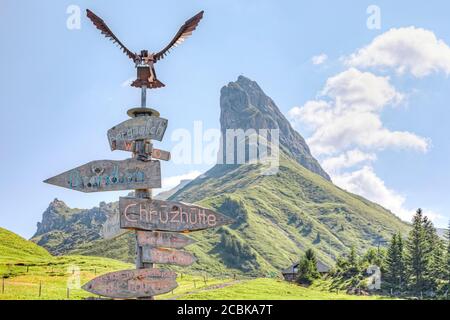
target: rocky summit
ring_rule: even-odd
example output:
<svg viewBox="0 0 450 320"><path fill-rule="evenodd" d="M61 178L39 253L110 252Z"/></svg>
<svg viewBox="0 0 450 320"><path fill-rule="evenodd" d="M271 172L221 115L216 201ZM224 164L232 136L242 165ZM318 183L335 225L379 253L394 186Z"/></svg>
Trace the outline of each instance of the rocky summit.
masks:
<svg viewBox="0 0 450 320"><path fill-rule="evenodd" d="M244 131L250 129L279 129L280 149L304 167L330 181L329 175L322 168L316 159L312 156L309 148L304 139L298 132L294 130L289 122L281 112L273 100L264 93L257 83L243 76L239 76L236 82L231 82L226 86L221 89L220 105L221 109L220 122L222 130L227 129L243 129Z"/></svg>

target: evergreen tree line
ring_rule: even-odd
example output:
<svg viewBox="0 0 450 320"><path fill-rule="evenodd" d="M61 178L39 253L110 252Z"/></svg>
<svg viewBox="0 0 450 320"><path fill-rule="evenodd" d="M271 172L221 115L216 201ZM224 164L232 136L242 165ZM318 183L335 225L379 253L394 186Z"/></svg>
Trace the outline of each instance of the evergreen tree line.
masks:
<svg viewBox="0 0 450 320"><path fill-rule="evenodd" d="M446 241L440 238L432 223L423 213L419 208L413 218L412 224L412 228L407 238L403 239L401 234L397 234L393 236L388 247L386 255L381 268L384 272L383 280L386 287L400 293L411 293L417 295L448 295L450 275L450 226L446 236Z"/></svg>
<svg viewBox="0 0 450 320"><path fill-rule="evenodd" d="M359 259L354 246L348 255L339 257L336 262L336 266L330 274L332 281L347 279L346 283L350 283L355 287L359 287L362 282L367 277L366 270L369 265L377 265L382 271L382 290L398 295L415 296L426 296L430 297L441 296L448 297L450 286L450 225L446 235L446 240L440 238L432 222L423 214L422 210L418 209L413 218L412 227L406 239L399 233L393 236L387 248L371 248ZM300 261L297 281L302 284L309 284L319 277L316 266L317 260L313 251L309 249L305 253Z"/></svg>

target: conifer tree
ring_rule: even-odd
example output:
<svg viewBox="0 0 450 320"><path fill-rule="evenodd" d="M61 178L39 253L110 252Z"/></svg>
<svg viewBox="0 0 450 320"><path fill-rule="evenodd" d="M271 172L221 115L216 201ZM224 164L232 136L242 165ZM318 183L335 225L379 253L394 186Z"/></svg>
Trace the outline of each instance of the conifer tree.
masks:
<svg viewBox="0 0 450 320"><path fill-rule="evenodd" d="M426 252L425 254L428 260L428 265L426 271L426 289L429 290L436 291L439 282L445 278L445 247L443 241L439 237L435 228L430 220L424 217L424 226L426 242Z"/></svg>
<svg viewBox="0 0 450 320"><path fill-rule="evenodd" d="M298 274L297 283L309 285L316 279L320 277L320 275L317 269L317 260L314 252L312 249L308 249L300 260L298 268Z"/></svg>
<svg viewBox="0 0 450 320"><path fill-rule="evenodd" d="M429 264L429 257L427 254L427 242L424 225L424 220L422 210L419 208L413 218L412 225L412 229L409 234L406 246L406 260L408 268L409 278L409 284L415 293L421 293L425 288L426 270Z"/></svg>
<svg viewBox="0 0 450 320"><path fill-rule="evenodd" d="M446 259L446 276L447 286L447 290L450 290L450 221L446 236L447 240L447 244Z"/></svg>
<svg viewBox="0 0 450 320"><path fill-rule="evenodd" d="M404 258L403 241L400 233L393 235L393 236L389 246L386 261L386 280L394 287L400 290L402 289L405 278L405 267Z"/></svg>

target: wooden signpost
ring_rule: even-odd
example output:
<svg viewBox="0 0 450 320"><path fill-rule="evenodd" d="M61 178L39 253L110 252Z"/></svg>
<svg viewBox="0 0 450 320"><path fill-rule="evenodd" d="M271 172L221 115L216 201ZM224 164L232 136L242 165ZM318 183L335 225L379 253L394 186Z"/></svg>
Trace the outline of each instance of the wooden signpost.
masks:
<svg viewBox="0 0 450 320"><path fill-rule="evenodd" d="M188 252L184 251L179 251L171 249L161 248L157 248L146 246L142 247L142 259L145 263L168 264L182 266L189 266L196 262L197 258Z"/></svg>
<svg viewBox="0 0 450 320"><path fill-rule="evenodd" d="M233 220L221 214L199 206L178 202L174 202L159 200L140 199L128 197L121 197L119 201L120 223L122 228L153 231L153 230L179 232L188 231L195 231L213 228L232 223Z"/></svg>
<svg viewBox="0 0 450 320"><path fill-rule="evenodd" d="M119 41L102 19L97 16L91 11L87 9L87 16L104 35L117 43L128 56L133 59L138 71L138 79L133 82L132 86L141 87L141 107L129 109L127 113L131 118L110 129L107 134L111 150L118 150L132 152L133 158L121 161L105 160L91 162L53 177L43 182L83 192L93 192L135 189L135 197L120 198L119 211L109 216L102 229L102 236L106 239L112 239L134 229L136 233L136 270L126 270L106 274L96 278L84 285L83 289L97 295L121 299L135 298L152 300L154 296L172 291L177 286L175 273L155 268L153 264L170 264L188 267L197 261L196 257L187 251L178 250L195 242L191 238L179 233L218 227L234 221L221 214L199 206L178 202L152 200L152 188L161 188L161 172L159 160L169 161L170 152L153 148L151 140L162 140L168 124L167 120L159 117L159 112L146 107L146 90L165 86L155 77L153 64L164 57L172 47L188 37L197 26L203 15L203 11L189 20L182 26L172 42L159 53L151 54L143 50L140 55L132 53Z"/></svg>
<svg viewBox="0 0 450 320"><path fill-rule="evenodd" d="M137 231L137 239L138 245L142 247L146 246L153 247L160 247L180 249L185 247L196 242L194 240L184 235L179 233L165 232L156 231L152 232L141 231ZM126 229L120 229L128 231L130 231Z"/></svg>
<svg viewBox="0 0 450 320"><path fill-rule="evenodd" d="M111 191L136 189L161 188L161 175L160 162L157 160L145 162L134 159L129 159L120 161L107 160L93 161L81 166L48 179L43 182L83 192L90 192Z"/></svg>
<svg viewBox="0 0 450 320"><path fill-rule="evenodd" d="M125 270L106 274L98 277L85 284L82 288L85 290L97 295L124 299L144 297L153 296L169 292L176 288L178 285L176 281L176 273L172 271L168 271L155 268L151 269Z"/></svg>
<svg viewBox="0 0 450 320"><path fill-rule="evenodd" d="M116 150L133 151L130 147L133 142L137 140L148 140L153 139L161 142L168 124L168 120L154 116L141 116L143 117L138 117L127 120L109 130L107 134L110 145L112 151Z"/></svg>
<svg viewBox="0 0 450 320"><path fill-rule="evenodd" d="M168 161L170 160L171 156L170 152L158 149L153 148L151 154L152 158L161 160Z"/></svg>

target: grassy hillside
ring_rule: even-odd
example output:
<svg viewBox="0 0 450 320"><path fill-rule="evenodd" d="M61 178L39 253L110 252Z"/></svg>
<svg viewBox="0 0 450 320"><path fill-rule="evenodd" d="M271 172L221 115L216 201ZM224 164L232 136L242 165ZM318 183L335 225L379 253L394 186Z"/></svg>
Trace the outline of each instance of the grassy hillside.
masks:
<svg viewBox="0 0 450 320"><path fill-rule="evenodd" d="M90 293L83 291L80 286L97 276L108 272L127 269L133 269L134 265L106 258L83 256L52 256L44 249L31 242L26 240L11 232L0 228L0 278L3 278L0 291L0 300L60 300L64 299L77 300L92 297ZM253 299L293 299L297 300L312 299L332 300L337 299L377 299L380 297L360 297L333 293L316 289L309 289L274 279L259 279L247 280L240 277L235 279L228 277L215 278L200 274L194 275L179 271L177 279L179 286L172 292L157 297L157 299Z"/></svg>
<svg viewBox="0 0 450 320"><path fill-rule="evenodd" d="M200 178L193 181L171 198L188 202L196 202L215 209L236 219L236 224L213 231L207 231L193 235L201 242L190 247L199 256L200 264L205 267L218 269L222 267L239 270L249 274L271 274L289 266L291 262L298 260L301 253L308 248L315 248L320 260L332 266L335 257L350 250L353 245L361 252L371 246L377 245L380 239L388 240L395 231L406 232L410 227L384 208L365 199L340 189L325 179L309 171L282 153L279 173L271 176L261 175L261 165L224 166L216 166Z"/></svg>
<svg viewBox="0 0 450 320"><path fill-rule="evenodd" d="M9 263L10 264L30 263L51 258L51 256L48 251L32 242L26 240L14 233L5 229L0 228L0 265Z"/></svg>
<svg viewBox="0 0 450 320"><path fill-rule="evenodd" d="M262 278L258 279L243 281L239 283L222 288L213 290L205 290L194 293L184 295L179 299L188 300L225 300L229 299L254 300L372 300L387 299L386 297L376 296L360 296L348 295L344 293L335 293L302 287L294 284L278 280Z"/></svg>

